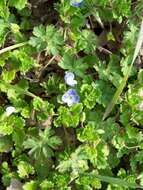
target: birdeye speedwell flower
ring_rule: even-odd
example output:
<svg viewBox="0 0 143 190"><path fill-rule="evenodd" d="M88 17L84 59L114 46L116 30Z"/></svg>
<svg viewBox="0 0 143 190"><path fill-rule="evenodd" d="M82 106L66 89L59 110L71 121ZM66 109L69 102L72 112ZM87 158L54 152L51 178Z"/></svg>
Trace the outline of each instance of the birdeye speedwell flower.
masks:
<svg viewBox="0 0 143 190"><path fill-rule="evenodd" d="M82 4L83 0L71 0L70 3L71 6L78 7Z"/></svg>
<svg viewBox="0 0 143 190"><path fill-rule="evenodd" d="M6 116L9 116L16 111L15 107L11 106L10 106L6 108Z"/></svg>
<svg viewBox="0 0 143 190"><path fill-rule="evenodd" d="M69 107L79 102L80 100L80 98L76 91L77 90L71 89L70 89L62 96L62 100L65 104L66 102Z"/></svg>
<svg viewBox="0 0 143 190"><path fill-rule="evenodd" d="M74 74L71 72L66 72L65 76L64 77L65 83L70 86L74 86L78 83L77 82L74 78L75 78Z"/></svg>

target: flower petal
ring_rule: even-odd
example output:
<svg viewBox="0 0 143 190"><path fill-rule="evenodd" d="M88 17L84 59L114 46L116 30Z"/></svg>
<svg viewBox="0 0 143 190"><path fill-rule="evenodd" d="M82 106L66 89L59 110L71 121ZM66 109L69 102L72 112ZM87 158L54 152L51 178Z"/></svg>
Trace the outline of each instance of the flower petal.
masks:
<svg viewBox="0 0 143 190"><path fill-rule="evenodd" d="M16 111L15 107L11 106L10 106L6 108L6 115L9 116Z"/></svg>
<svg viewBox="0 0 143 190"><path fill-rule="evenodd" d="M80 100L80 98L75 89L70 89L62 96L62 100L65 104L66 102L69 107L73 105L74 104L78 103Z"/></svg>
<svg viewBox="0 0 143 190"><path fill-rule="evenodd" d="M66 72L65 76L64 77L65 83L70 86L75 86L77 83L76 79L75 81L74 78L75 77L74 74L71 72Z"/></svg>
<svg viewBox="0 0 143 190"><path fill-rule="evenodd" d="M83 0L71 0L70 3L71 6L78 7L82 4Z"/></svg>
<svg viewBox="0 0 143 190"><path fill-rule="evenodd" d="M69 89L67 92L67 93L69 96L73 96L77 95L77 94L76 90L72 89Z"/></svg>
<svg viewBox="0 0 143 190"><path fill-rule="evenodd" d="M74 79L75 76L74 75L72 72L66 72L65 76L64 77L65 81L69 78Z"/></svg>
<svg viewBox="0 0 143 190"><path fill-rule="evenodd" d="M75 86L77 83L77 81L75 80L67 79L66 83L70 86Z"/></svg>
<svg viewBox="0 0 143 190"><path fill-rule="evenodd" d="M74 104L74 101L72 99L68 99L67 105L70 107Z"/></svg>
<svg viewBox="0 0 143 190"><path fill-rule="evenodd" d="M67 103L68 99L69 98L67 93L65 93L62 97L62 101L65 103Z"/></svg>

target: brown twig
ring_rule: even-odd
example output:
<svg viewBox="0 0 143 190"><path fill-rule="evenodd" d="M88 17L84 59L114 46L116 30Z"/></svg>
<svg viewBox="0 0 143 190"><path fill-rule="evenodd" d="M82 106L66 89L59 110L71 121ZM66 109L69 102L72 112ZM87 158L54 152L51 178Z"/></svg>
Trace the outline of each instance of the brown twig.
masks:
<svg viewBox="0 0 143 190"><path fill-rule="evenodd" d="M101 52L104 52L108 54L112 54L112 52L107 49L103 47L100 46L96 48Z"/></svg>
<svg viewBox="0 0 143 190"><path fill-rule="evenodd" d="M40 71L38 77L39 78L40 78L43 72L48 66L49 65L51 64L56 57L57 56L53 56L48 62Z"/></svg>

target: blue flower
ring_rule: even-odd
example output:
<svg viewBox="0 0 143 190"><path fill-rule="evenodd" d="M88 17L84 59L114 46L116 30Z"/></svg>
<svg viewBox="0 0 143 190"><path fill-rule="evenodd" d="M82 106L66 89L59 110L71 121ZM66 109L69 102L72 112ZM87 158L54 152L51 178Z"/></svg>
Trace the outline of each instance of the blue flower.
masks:
<svg viewBox="0 0 143 190"><path fill-rule="evenodd" d="M62 100L65 104L66 102L69 107L79 102L80 100L80 98L76 91L77 90L71 89L70 89L62 96Z"/></svg>
<svg viewBox="0 0 143 190"><path fill-rule="evenodd" d="M65 76L64 77L65 83L69 85L70 86L75 86L77 83L76 79L75 81L74 78L75 77L74 74L71 72L66 72Z"/></svg>
<svg viewBox="0 0 143 190"><path fill-rule="evenodd" d="M78 7L82 4L83 0L71 0L70 3L71 6Z"/></svg>

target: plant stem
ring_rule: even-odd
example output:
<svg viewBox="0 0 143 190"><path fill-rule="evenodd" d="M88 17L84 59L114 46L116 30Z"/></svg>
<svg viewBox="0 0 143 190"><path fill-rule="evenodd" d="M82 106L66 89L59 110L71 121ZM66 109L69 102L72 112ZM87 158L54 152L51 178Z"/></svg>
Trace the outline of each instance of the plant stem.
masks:
<svg viewBox="0 0 143 190"><path fill-rule="evenodd" d="M9 47L4 48L0 50L0 55L4 53L15 49L23 46L29 43L27 42L23 42L18 44L17 44L9 46Z"/></svg>

